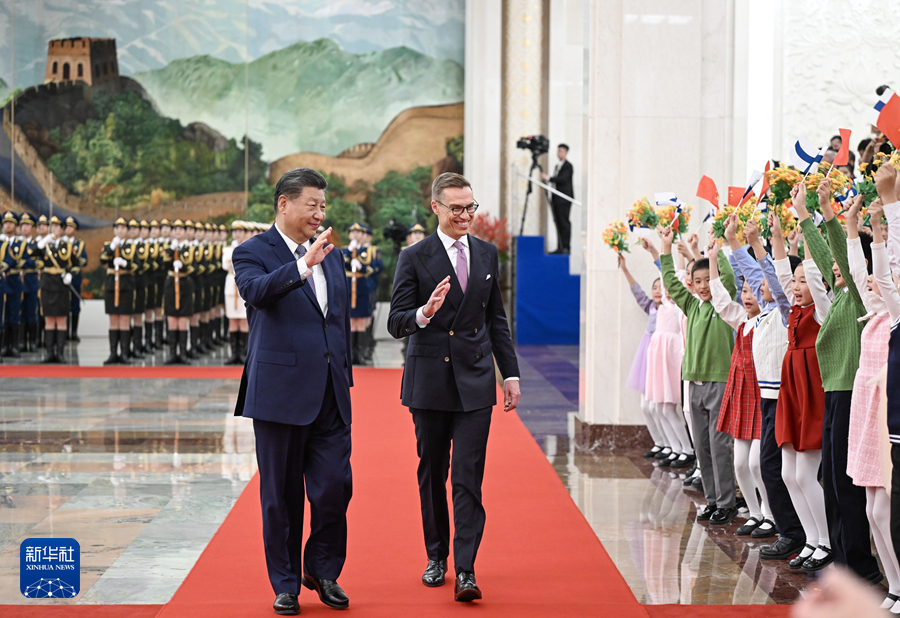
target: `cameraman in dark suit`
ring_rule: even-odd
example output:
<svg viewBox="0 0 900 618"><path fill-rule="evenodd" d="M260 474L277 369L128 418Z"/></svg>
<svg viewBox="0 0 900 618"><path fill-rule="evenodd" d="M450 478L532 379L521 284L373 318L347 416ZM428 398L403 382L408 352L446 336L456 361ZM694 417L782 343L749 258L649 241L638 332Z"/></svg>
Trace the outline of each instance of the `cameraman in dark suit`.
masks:
<svg viewBox="0 0 900 618"><path fill-rule="evenodd" d="M569 218L571 206L571 202L555 194L551 194L551 211L558 235L558 246L554 253L561 254L570 254L570 247L571 225ZM573 182L573 166L566 159L569 149L566 144L559 144L558 149L558 162L554 169L553 175L549 177L542 173L541 177L544 182L549 181L561 193L570 197L574 197Z"/></svg>
<svg viewBox="0 0 900 618"><path fill-rule="evenodd" d="M346 558L347 532L346 512L352 493L351 461L351 368L349 300L341 254L327 243L331 228L315 236L325 217L325 178L313 169L303 168L286 171L275 187L275 222L269 230L239 245L232 254L236 285L248 308L249 338L246 361L235 413L253 419L259 469L265 555L269 579L276 595L275 614L299 615L298 594L302 585L316 592L323 603L338 610L349 607L348 598L337 582ZM303 549L304 497L309 498L311 527L307 543Z"/></svg>
<svg viewBox="0 0 900 618"><path fill-rule="evenodd" d="M452 487L455 532L454 557L456 576L455 601L471 601L482 597L474 576L474 564L486 520L481 491L492 409L496 402L495 355L504 383L504 410L516 409L519 401L519 370L500 291L497 247L467 234L477 207L469 181L460 175L446 172L433 181L431 207L440 220L437 232L401 252L396 269L388 323L389 332L396 338L410 337L402 383L402 404L408 406L414 421L419 459L418 476L425 542L429 561L422 579L427 587L444 585L450 541L450 528L446 484L452 461Z"/></svg>

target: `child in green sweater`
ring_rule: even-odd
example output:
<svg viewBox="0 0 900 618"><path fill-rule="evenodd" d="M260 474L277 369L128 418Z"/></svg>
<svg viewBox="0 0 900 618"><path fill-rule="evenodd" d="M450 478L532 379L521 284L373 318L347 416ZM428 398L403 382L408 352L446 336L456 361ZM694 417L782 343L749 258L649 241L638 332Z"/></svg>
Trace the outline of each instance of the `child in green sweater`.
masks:
<svg viewBox="0 0 900 618"><path fill-rule="evenodd" d="M848 566L859 576L875 584L883 578L871 551L870 531L866 514L865 488L855 485L847 473L849 427L853 383L859 366L861 334L865 324L858 320L867 313L857 286L867 282L854 282L849 265L846 233L836 218L831 205L831 181L826 177L817 188L820 209L825 219L826 240L817 229L806 208L806 186L799 182L792 193L794 207L797 213L808 253L833 291L833 298L816 340L816 350L825 393L822 447L822 477L829 534L835 562Z"/></svg>
<svg viewBox="0 0 900 618"><path fill-rule="evenodd" d="M697 260L691 273L691 281L696 298L676 276L672 254L673 230L661 227L657 230L662 242L660 260L664 284L672 299L687 316L687 328L685 352L682 368L683 379L690 382L690 397L693 440L708 506L696 519L720 525L728 524L738 514L735 505L735 482L733 468L731 436L716 429L721 404L728 378L734 341L732 328L717 315L711 301L709 263L707 259ZM727 264L727 259L721 251L718 257L723 274L721 280L731 297L735 296L736 286L734 276Z"/></svg>

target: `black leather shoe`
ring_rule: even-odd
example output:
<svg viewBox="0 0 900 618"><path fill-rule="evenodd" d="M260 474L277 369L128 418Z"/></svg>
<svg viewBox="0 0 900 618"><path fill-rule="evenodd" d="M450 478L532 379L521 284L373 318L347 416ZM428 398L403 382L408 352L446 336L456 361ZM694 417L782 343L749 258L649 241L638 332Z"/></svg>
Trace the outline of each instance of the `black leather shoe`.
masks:
<svg viewBox="0 0 900 618"><path fill-rule="evenodd" d="M807 559L811 557L812 554L805 556L799 554L788 562L789 569L794 570L800 570ZM815 552L815 546L810 545L806 543L805 547Z"/></svg>
<svg viewBox="0 0 900 618"><path fill-rule="evenodd" d="M669 447L665 447L665 448L655 454L654 457L655 459L659 460L668 458L673 453Z"/></svg>
<svg viewBox="0 0 900 618"><path fill-rule="evenodd" d="M821 570L834 561L834 554L831 548L820 546L818 547L826 552L826 556L818 559L811 557L807 558L805 562L802 565L802 570L806 572L815 572Z"/></svg>
<svg viewBox="0 0 900 618"><path fill-rule="evenodd" d="M643 454L643 458L654 458L655 456L661 449L660 447L654 446L653 448L647 451Z"/></svg>
<svg viewBox="0 0 900 618"><path fill-rule="evenodd" d="M276 614L281 615L298 615L300 612L300 608L297 595L289 593L282 593L277 595L273 607Z"/></svg>
<svg viewBox="0 0 900 618"><path fill-rule="evenodd" d="M768 519L764 519L757 528L753 530L750 536L756 539L772 537L776 535L776 530L774 522Z"/></svg>
<svg viewBox="0 0 900 618"><path fill-rule="evenodd" d="M762 520L755 517L751 517L742 525L736 530L735 534L738 536L749 536L762 524Z"/></svg>
<svg viewBox="0 0 900 618"><path fill-rule="evenodd" d="M708 504L703 511L698 514L696 520L699 521L709 521L712 516L717 510L716 504Z"/></svg>
<svg viewBox="0 0 900 618"><path fill-rule="evenodd" d="M438 561L430 560L422 577L423 585L430 587L437 587L445 585L445 576L447 568L447 560Z"/></svg>
<svg viewBox="0 0 900 618"><path fill-rule="evenodd" d="M693 479L691 484L693 488L699 491L703 491L703 484L702 479L701 477L697 477Z"/></svg>
<svg viewBox="0 0 900 618"><path fill-rule="evenodd" d="M720 508L713 513L709 520L709 523L715 525L724 525L730 523L738 513L738 510L735 506L730 508Z"/></svg>
<svg viewBox="0 0 900 618"><path fill-rule="evenodd" d="M692 467L696 460L695 455L681 455L678 459L671 463L670 467L674 469L683 469Z"/></svg>
<svg viewBox="0 0 900 618"><path fill-rule="evenodd" d="M482 594L476 583L474 573L462 572L457 576L454 595L455 601L462 602L470 602L482 598Z"/></svg>
<svg viewBox="0 0 900 618"><path fill-rule="evenodd" d="M303 586L318 593L321 601L328 606L337 609L347 609L349 606L349 599L336 581L312 578L304 574L302 581Z"/></svg>
<svg viewBox="0 0 900 618"><path fill-rule="evenodd" d="M666 458L658 460L658 467L670 467L678 459L679 455L673 452Z"/></svg>
<svg viewBox="0 0 900 618"><path fill-rule="evenodd" d="M797 539L792 539L781 535L772 545L765 545L760 548L760 556L762 559L775 560L788 560L801 551L805 544L805 540Z"/></svg>

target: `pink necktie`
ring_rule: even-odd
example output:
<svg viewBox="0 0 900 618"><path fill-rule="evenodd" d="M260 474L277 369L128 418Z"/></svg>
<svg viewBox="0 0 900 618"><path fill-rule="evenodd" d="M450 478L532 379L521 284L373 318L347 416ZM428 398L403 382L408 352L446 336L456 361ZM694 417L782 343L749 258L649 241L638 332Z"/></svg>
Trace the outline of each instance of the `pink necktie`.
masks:
<svg viewBox="0 0 900 618"><path fill-rule="evenodd" d="M465 246L458 240L453 244L457 249L457 276L464 294L466 291L468 279L468 270L465 251Z"/></svg>

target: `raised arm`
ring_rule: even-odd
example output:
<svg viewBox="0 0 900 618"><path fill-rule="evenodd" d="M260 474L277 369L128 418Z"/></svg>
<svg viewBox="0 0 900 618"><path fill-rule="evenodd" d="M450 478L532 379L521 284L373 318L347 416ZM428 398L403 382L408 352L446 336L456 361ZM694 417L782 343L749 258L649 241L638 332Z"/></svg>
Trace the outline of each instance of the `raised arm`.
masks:
<svg viewBox="0 0 900 618"><path fill-rule="evenodd" d="M300 275L296 261L291 261L271 272L267 272L257 253L247 248L245 243L235 249L232 256L232 261L235 273L235 279L240 295L248 304L256 309L261 309L269 307L295 289L304 285L305 281Z"/></svg>
<svg viewBox="0 0 900 618"><path fill-rule="evenodd" d="M825 319L833 301L829 296L823 280L822 275L813 259L808 259L803 262L804 268L804 276L814 302L816 320L819 324L823 323Z"/></svg>
<svg viewBox="0 0 900 618"><path fill-rule="evenodd" d="M830 287L834 289L834 275L832 271L833 260L828 245L814 224L806 208L805 202L806 198L806 186L800 181L792 190L793 205L798 215L800 226L803 231L807 252L806 259L814 260L818 271L824 275Z"/></svg>
<svg viewBox="0 0 900 618"><path fill-rule="evenodd" d="M897 186L900 182L897 172L891 164L884 164L878 171L875 177L876 189L884 207L883 211L888 221L887 251L891 272L900 276L900 202L898 202L898 193ZM872 214L870 204L870 219L873 223L872 227L880 223L880 216L877 220Z"/></svg>
<svg viewBox="0 0 900 618"><path fill-rule="evenodd" d="M849 271L854 283L859 282L859 286L854 285L865 307L867 312L875 312L877 305L874 293L868 290L864 283L868 278L868 270L858 230L859 218L863 197L859 194L852 201L849 209L846 214L847 238L847 256Z"/></svg>
<svg viewBox="0 0 900 618"><path fill-rule="evenodd" d="M685 314L699 304L699 300L695 298L682 282L676 276L673 259L671 254L673 231L669 228L658 227L657 231L662 241L662 247L660 259L662 270L663 282L673 301Z"/></svg>
<svg viewBox="0 0 900 618"><path fill-rule="evenodd" d="M733 329L737 330L740 324L746 320L747 315L743 306L732 300L721 280L718 266L720 250L716 244L711 250L709 255L710 271L710 288L712 295L712 304L720 318L730 325Z"/></svg>
<svg viewBox="0 0 900 618"><path fill-rule="evenodd" d="M873 260L873 274L884 301L888 308L892 322L900 320L900 293L892 275L888 252L880 225L872 225L873 231L872 256ZM873 219L880 221L883 207L877 199L870 207L869 212Z"/></svg>

